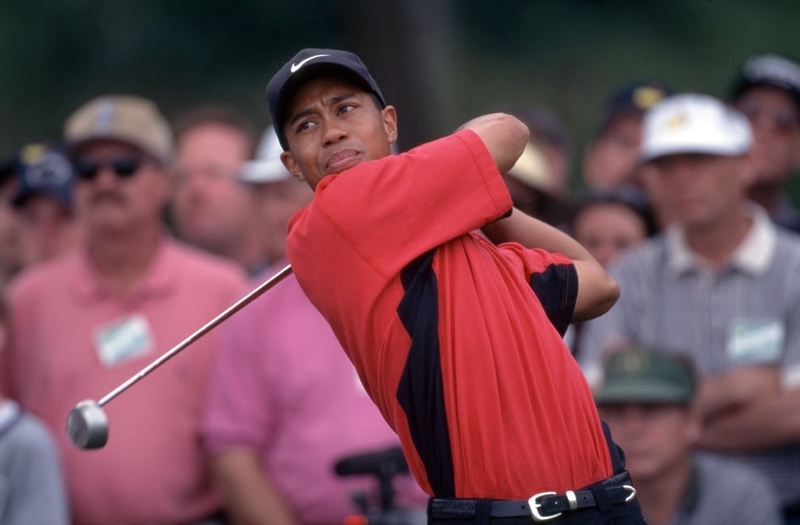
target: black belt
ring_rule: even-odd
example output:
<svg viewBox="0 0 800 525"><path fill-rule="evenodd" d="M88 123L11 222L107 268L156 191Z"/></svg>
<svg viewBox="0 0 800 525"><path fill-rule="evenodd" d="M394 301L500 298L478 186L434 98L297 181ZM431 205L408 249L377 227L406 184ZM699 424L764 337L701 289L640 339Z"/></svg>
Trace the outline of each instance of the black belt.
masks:
<svg viewBox="0 0 800 525"><path fill-rule="evenodd" d="M554 492L542 492L533 496L527 500L487 500L490 507L490 515L494 518L505 518L531 516L535 522L546 521L555 518L562 513L585 508L597 507L598 503L591 488L576 491L567 491L561 495ZM439 519L470 519L476 517L481 499L466 499L430 498L428 508L428 514L430 518ZM615 476L597 486L604 491L608 502L613 505L626 503L635 497L636 491L630 484L614 484Z"/></svg>

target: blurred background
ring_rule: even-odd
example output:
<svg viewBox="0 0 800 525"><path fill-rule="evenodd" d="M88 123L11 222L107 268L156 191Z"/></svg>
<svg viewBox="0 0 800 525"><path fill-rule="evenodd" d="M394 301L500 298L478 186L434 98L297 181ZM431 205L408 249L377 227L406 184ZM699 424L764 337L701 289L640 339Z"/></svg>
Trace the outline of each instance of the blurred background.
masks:
<svg viewBox="0 0 800 525"><path fill-rule="evenodd" d="M0 153L5 155L29 140L60 139L62 122L78 105L102 93L133 93L153 98L169 118L202 103L226 103L245 110L258 127L269 124L264 88L272 73L302 47L342 47L360 54L399 113L401 150L446 133L477 114L512 105L547 107L559 117L570 134L576 159L600 119L605 98L615 89L636 79L657 78L680 90L725 95L739 65L752 53L774 52L800 59L800 0L749 0L677 0L660 2L584 0L229 0L225 1L173 0L102 1L98 0L2 0L0 12ZM579 174L571 173L571 183L578 186Z"/></svg>

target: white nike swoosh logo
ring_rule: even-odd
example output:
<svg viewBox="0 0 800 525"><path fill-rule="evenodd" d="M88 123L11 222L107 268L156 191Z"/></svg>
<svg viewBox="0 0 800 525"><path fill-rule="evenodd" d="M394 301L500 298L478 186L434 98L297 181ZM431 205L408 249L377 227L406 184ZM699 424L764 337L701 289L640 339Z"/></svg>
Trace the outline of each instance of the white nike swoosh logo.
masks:
<svg viewBox="0 0 800 525"><path fill-rule="evenodd" d="M293 63L290 68L290 72L293 73L297 72L304 64L311 60L321 57L330 56L329 54L319 54L307 58L303 60L296 64Z"/></svg>

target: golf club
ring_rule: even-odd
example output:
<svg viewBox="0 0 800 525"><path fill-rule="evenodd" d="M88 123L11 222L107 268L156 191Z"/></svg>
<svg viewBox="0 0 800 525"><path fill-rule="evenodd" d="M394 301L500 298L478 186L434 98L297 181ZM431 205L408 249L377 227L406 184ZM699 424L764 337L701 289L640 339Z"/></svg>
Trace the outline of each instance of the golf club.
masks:
<svg viewBox="0 0 800 525"><path fill-rule="evenodd" d="M98 401L90 400L84 400L78 403L69 413L67 419L67 434L75 446L84 449L96 449L104 447L108 439L108 418L102 407L148 374L204 335L292 273L292 266L288 265L181 342L158 358Z"/></svg>

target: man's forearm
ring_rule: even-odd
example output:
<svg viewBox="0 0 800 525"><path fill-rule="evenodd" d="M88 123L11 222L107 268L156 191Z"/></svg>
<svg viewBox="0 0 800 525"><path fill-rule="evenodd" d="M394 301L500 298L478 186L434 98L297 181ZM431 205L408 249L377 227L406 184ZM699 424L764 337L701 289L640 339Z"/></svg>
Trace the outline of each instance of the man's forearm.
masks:
<svg viewBox="0 0 800 525"><path fill-rule="evenodd" d="M706 375L701 381L695 403L695 408L703 420L709 420L718 415L727 412L733 412L742 408L753 402L759 397L780 395L781 388L779 371L773 366L750 366L738 368L723 374Z"/></svg>
<svg viewBox="0 0 800 525"><path fill-rule="evenodd" d="M231 516L233 525L297 525L297 521L279 493L264 474L257 455L244 449L236 449L220 453L213 458L212 462L216 479L224 500L226 508Z"/></svg>
<svg viewBox="0 0 800 525"><path fill-rule="evenodd" d="M516 242L530 248L540 248L548 251L561 253L574 260L594 260L590 253L577 241L562 231L515 208L510 216L485 225L482 229L487 238L496 244L504 242Z"/></svg>
<svg viewBox="0 0 800 525"><path fill-rule="evenodd" d="M699 445L703 448L722 451L751 451L776 447L800 442L800 387L777 395L760 398L740 409L712 418L706 422Z"/></svg>
<svg viewBox="0 0 800 525"><path fill-rule="evenodd" d="M514 209L511 216L486 225L482 229L485 236L495 244L506 242L516 242L530 248L539 248L551 252L558 252L572 259L578 278L578 294L573 314L573 321L582 321L594 318L605 313L614 305L620 294L619 286L616 282L583 246L570 236L554 227Z"/></svg>

